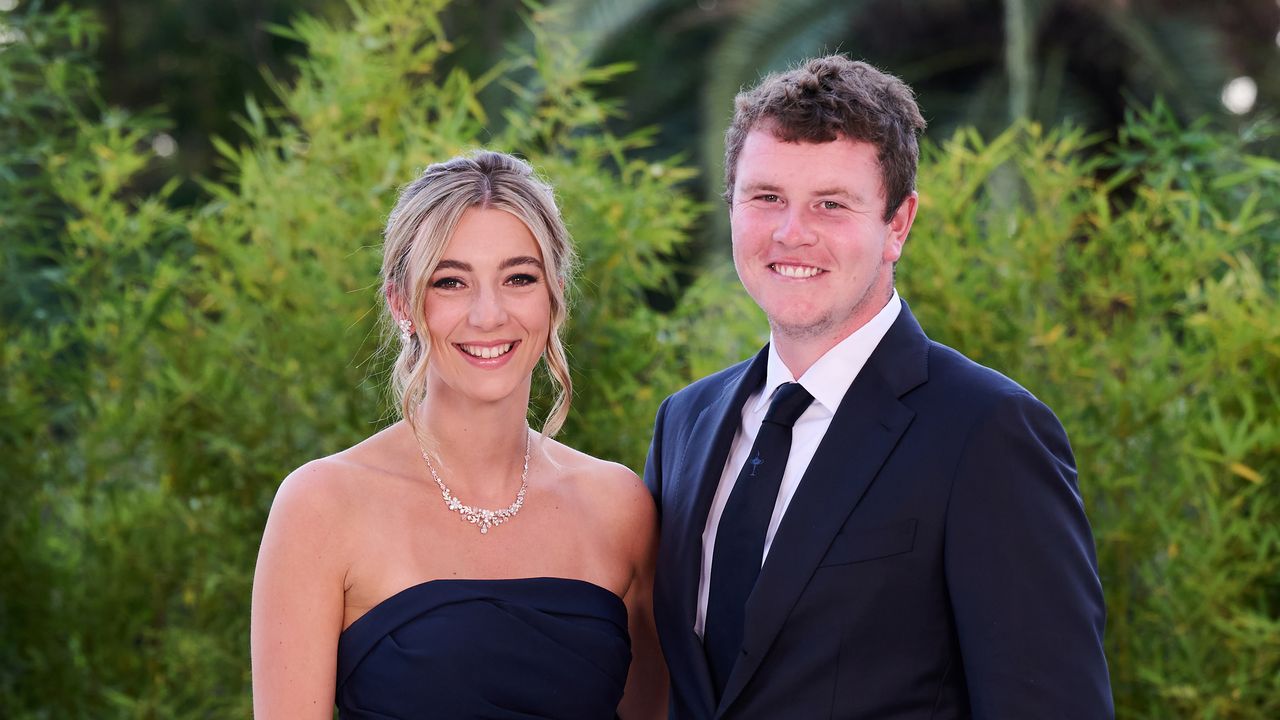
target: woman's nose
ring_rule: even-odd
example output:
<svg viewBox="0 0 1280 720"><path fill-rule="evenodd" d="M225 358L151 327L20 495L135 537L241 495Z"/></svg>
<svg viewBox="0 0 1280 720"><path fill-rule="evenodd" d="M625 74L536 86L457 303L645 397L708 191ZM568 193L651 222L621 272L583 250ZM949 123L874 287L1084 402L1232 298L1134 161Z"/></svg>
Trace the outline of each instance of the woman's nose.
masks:
<svg viewBox="0 0 1280 720"><path fill-rule="evenodd" d="M493 329L500 326L505 322L507 315L503 300L497 288L480 287L475 295L470 309L469 320L474 327L483 330Z"/></svg>

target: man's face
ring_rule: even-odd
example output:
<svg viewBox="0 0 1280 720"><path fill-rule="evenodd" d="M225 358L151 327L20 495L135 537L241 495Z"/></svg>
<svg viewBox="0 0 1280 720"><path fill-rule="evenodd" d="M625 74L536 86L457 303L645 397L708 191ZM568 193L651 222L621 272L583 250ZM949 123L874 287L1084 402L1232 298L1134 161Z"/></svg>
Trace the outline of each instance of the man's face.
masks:
<svg viewBox="0 0 1280 720"><path fill-rule="evenodd" d="M885 204L881 173L874 145L841 137L828 143L790 143L779 140L765 128L749 132L739 158L730 214L735 267L745 288L768 317L777 340L833 345L870 320L886 303L892 292L893 263L899 259L916 211L917 196L912 192L887 223L884 219Z"/></svg>

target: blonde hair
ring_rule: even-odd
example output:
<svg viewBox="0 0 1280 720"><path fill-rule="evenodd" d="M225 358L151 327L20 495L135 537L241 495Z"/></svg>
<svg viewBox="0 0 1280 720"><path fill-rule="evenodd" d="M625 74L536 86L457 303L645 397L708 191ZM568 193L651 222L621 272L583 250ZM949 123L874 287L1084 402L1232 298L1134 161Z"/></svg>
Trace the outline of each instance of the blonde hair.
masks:
<svg viewBox="0 0 1280 720"><path fill-rule="evenodd" d="M463 215L469 208L496 209L510 213L525 224L537 242L545 269L551 309L550 327L543 358L557 395L541 431L551 437L561 429L568 414L572 393L571 378L560 331L567 317L566 289L576 260L571 241L555 203L551 187L539 179L528 162L500 152L480 151L429 166L419 177L402 189L384 230L382 277L387 301L386 326L392 337L398 337L397 311L414 325L408 343L402 343L391 372L391 387L402 417L418 432L413 412L425 396L431 342L425 328L424 303L430 279Z"/></svg>

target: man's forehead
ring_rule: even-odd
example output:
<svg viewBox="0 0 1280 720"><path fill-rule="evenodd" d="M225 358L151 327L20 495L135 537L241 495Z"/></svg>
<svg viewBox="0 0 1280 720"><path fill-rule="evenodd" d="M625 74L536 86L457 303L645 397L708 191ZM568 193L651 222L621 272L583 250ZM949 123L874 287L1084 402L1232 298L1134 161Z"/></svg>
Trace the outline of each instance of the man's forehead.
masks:
<svg viewBox="0 0 1280 720"><path fill-rule="evenodd" d="M845 145L856 147L864 147L875 155L878 151L876 146L869 141L851 137L843 133L836 132L827 138L817 139L810 139L789 135L780 128L774 124L761 123L755 126L747 133L744 139L744 145L755 144L770 144L775 143L795 147L827 148Z"/></svg>
<svg viewBox="0 0 1280 720"><path fill-rule="evenodd" d="M874 146L867 143L844 139L825 143L791 142L766 134L756 136L747 139L738 163L737 190L789 190L815 194L842 194L854 197L882 195L880 169Z"/></svg>

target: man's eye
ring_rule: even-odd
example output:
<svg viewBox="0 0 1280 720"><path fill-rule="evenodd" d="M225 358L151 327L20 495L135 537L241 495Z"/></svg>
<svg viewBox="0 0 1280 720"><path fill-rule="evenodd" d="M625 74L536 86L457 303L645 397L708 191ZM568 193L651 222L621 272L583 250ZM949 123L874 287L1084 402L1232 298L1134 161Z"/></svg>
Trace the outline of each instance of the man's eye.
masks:
<svg viewBox="0 0 1280 720"><path fill-rule="evenodd" d="M758 197L763 201L769 203L774 203L780 201L780 196L773 194L763 194Z"/></svg>
<svg viewBox="0 0 1280 720"><path fill-rule="evenodd" d="M463 287L461 279L454 277L445 277L437 280L432 283L433 288L450 290L451 289L457 289Z"/></svg>
<svg viewBox="0 0 1280 720"><path fill-rule="evenodd" d="M829 201L823 201L822 204L823 209L830 210L837 210L843 207L839 202L833 201L827 200Z"/></svg>

